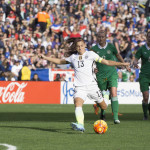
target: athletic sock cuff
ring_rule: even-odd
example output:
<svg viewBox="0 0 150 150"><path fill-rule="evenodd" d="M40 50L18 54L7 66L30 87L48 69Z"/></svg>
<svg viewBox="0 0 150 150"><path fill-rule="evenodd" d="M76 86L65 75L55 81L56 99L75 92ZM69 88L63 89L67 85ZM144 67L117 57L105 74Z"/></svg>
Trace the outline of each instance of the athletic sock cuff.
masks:
<svg viewBox="0 0 150 150"><path fill-rule="evenodd" d="M82 111L82 107L75 107L75 111Z"/></svg>
<svg viewBox="0 0 150 150"><path fill-rule="evenodd" d="M118 101L118 97L112 97L111 100L114 101Z"/></svg>

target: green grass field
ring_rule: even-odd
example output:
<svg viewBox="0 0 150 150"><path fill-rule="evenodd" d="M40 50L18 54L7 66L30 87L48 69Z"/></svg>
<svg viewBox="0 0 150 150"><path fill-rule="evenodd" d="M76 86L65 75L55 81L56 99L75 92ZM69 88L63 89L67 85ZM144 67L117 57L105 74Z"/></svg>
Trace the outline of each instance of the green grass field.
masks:
<svg viewBox="0 0 150 150"><path fill-rule="evenodd" d="M103 135L96 134L93 130L93 123L100 118L95 115L93 109L92 105L84 105L83 109L85 114L85 132L81 133L71 130L70 123L75 121L74 110L74 105L18 105L20 104L12 105L8 105L0 104L0 150L7 150L7 148L1 144L7 144L12 145L17 147L17 150L150 150L150 119L147 121L142 121L143 116L142 113L141 105L120 105L119 112L124 114L120 118L121 124L114 125L110 105L107 111L106 121L108 125L108 131Z"/></svg>

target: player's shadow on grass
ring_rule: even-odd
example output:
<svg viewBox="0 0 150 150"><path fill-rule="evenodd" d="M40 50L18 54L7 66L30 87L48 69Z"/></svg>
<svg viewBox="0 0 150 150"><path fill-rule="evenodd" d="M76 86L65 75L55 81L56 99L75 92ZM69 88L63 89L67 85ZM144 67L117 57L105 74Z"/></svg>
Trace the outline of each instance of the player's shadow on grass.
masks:
<svg viewBox="0 0 150 150"><path fill-rule="evenodd" d="M122 122L123 121L142 121L143 117L143 113L122 113L121 117L120 115L119 118ZM106 116L106 121L113 121L113 117L112 113L106 113L105 118ZM99 115L97 117L99 120Z"/></svg>
<svg viewBox="0 0 150 150"><path fill-rule="evenodd" d="M31 127L17 126L9 126L5 125L7 126L0 126L2 128L13 128L26 129L39 130L44 131L55 132L59 132L61 130L59 129L48 129L36 127Z"/></svg>
<svg viewBox="0 0 150 150"><path fill-rule="evenodd" d="M63 129L65 128L60 129L48 128L33 127L18 126L15 126L11 125L13 126L5 125L6 126L2 125L1 124L0 128L8 128L19 129L36 130L47 132L54 132L61 133L72 134L72 133L76 134L80 134L80 133L75 131L70 128L72 127L68 128Z"/></svg>
<svg viewBox="0 0 150 150"><path fill-rule="evenodd" d="M17 112L1 112L0 115L0 122L7 121L26 121L30 122L34 121L53 122L71 122L75 121L75 115L72 111L72 113L39 113L27 112L29 113ZM123 115L119 117L121 119L119 120L128 121L140 121L142 117L143 119L143 114L141 113L123 113ZM96 116L94 113L85 113L85 121L99 120L99 115ZM113 120L113 117L111 113L106 113L106 121Z"/></svg>

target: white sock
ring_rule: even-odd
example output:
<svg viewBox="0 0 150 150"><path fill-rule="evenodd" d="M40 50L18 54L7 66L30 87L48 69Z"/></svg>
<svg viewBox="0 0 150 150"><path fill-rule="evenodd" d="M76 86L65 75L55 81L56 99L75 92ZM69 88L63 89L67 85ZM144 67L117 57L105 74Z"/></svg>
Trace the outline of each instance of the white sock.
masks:
<svg viewBox="0 0 150 150"><path fill-rule="evenodd" d="M104 100L107 106L108 106L109 102L110 101L106 98L104 98Z"/></svg>
<svg viewBox="0 0 150 150"><path fill-rule="evenodd" d="M110 95L109 91L102 91L104 99L105 102L108 107L109 101L109 93Z"/></svg>
<svg viewBox="0 0 150 150"><path fill-rule="evenodd" d="M83 107L75 107L75 113L76 119L78 124L80 124L84 125L84 114L82 108Z"/></svg>

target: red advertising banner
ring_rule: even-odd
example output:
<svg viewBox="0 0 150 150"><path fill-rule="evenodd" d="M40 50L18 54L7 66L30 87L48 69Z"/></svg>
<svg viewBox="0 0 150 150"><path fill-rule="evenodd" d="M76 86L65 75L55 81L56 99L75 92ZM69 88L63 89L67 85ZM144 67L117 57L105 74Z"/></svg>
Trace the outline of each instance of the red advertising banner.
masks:
<svg viewBox="0 0 150 150"><path fill-rule="evenodd" d="M39 82L29 81L12 82L6 81L0 81L0 104L60 104L60 82L47 82L37 81Z"/></svg>

